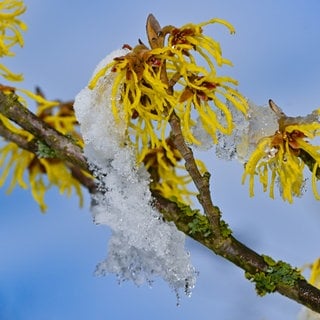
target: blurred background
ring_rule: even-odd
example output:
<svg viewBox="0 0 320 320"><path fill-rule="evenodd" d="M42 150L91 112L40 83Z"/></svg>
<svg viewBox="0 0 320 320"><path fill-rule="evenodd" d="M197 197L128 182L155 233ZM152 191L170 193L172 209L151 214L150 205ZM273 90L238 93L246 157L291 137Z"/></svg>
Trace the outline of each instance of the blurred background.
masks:
<svg viewBox="0 0 320 320"><path fill-rule="evenodd" d="M235 66L226 68L221 72L239 80L239 90L258 105L266 105L270 97L289 115L304 115L320 107L320 65L319 61L320 39L320 2L316 0L303 1L231 0L162 1L60 0L51 1L31 0L25 2L29 9L22 18L28 25L24 48L16 50L17 56L3 61L12 71L25 73L25 81L21 86L32 90L39 84L48 99L71 100L86 85L97 63L106 55L126 43L134 46L139 38L146 42L145 23L148 14L153 13L162 25L172 24L178 26L191 22L198 23L214 17L226 19L236 27L236 34L231 36L226 29L218 25L208 25L204 32L220 41L224 56L232 60ZM277 320L296 319L301 306L277 294L272 294L262 298L257 296L253 284L246 280L241 270L188 238L186 244L199 277L191 298L182 296L178 307L175 293L161 280L156 280L152 286L135 287L132 283L118 283L114 275L98 278L93 275L96 264L105 258L110 229L92 224L89 206L90 200L87 195L84 208L78 208L78 198L61 197L55 188L46 195L49 210L43 215L27 190L16 189L9 197L4 186L0 191L0 320L21 319L25 320L50 319L164 319ZM238 163L218 160L212 151L200 154L212 173L212 191L214 203L219 206L238 239L259 252L299 267L316 259L320 254L318 239L320 224L320 204L315 200L309 187L302 198L296 199L292 205L283 202L278 195L272 200L258 188L254 198L249 198L247 185L241 186L242 165Z"/></svg>

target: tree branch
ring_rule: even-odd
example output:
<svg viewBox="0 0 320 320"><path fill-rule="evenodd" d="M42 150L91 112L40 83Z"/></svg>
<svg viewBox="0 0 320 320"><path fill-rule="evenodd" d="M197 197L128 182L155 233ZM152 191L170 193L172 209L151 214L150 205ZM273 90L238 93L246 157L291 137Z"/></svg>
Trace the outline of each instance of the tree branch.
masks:
<svg viewBox="0 0 320 320"><path fill-rule="evenodd" d="M81 157L76 158L76 165L67 161L66 160L66 164L69 168L73 177L81 183L84 187L88 189L89 193L92 194L96 192L96 185L93 178L88 176L84 174L82 170L89 172L87 165L87 162L83 163L82 150L83 149L79 149L79 154L77 149L76 151ZM16 144L21 148L34 154L37 156L39 155L39 145L38 140L34 138L30 141L24 136L13 132L8 129L3 123L0 118L0 135L8 141L12 142ZM47 124L37 117L36 120L37 126L46 126ZM51 158L53 159L68 160L67 155L62 154L62 158L56 157ZM67 139L66 137L57 132L59 139ZM45 139L43 135L40 136L41 140L44 141L49 140L49 138ZM16 123L20 125L20 120L18 123L18 117L15 117ZM61 141L60 144L61 145L66 142ZM36 127L33 131L37 131ZM46 131L44 135L47 135ZM61 152L58 154L61 155Z"/></svg>
<svg viewBox="0 0 320 320"><path fill-rule="evenodd" d="M81 148L71 140L40 119L33 113L22 105L18 100L18 97L14 94L7 95L0 91L0 112L5 116L33 135L35 136L35 138L49 146L53 150L54 150L58 158L65 160L74 164L82 169L87 170L87 164Z"/></svg>
<svg viewBox="0 0 320 320"><path fill-rule="evenodd" d="M222 243L217 244L217 241L214 234L206 236L200 233L193 233L189 226L192 221L193 217L185 214L177 204L163 197L157 193L152 193L156 200L155 204L166 220L174 222L178 229L198 242L202 244L215 253L230 261L248 273L253 274L266 273L270 267L263 257L243 244L232 236L225 238ZM277 283L275 290L281 294L315 311L320 313L320 290L313 286L303 279L298 279L293 286L282 283Z"/></svg>
<svg viewBox="0 0 320 320"><path fill-rule="evenodd" d="M221 216L219 208L215 207L212 202L210 192L209 181L210 177L209 172L202 176L198 168L194 158L192 150L185 143L181 129L179 117L173 112L169 120L172 131L173 142L175 146L182 156L185 161L185 165L186 169L191 177L197 188L199 192L198 199L202 206L211 223L212 229L217 238L219 238L221 234L220 229L220 220Z"/></svg>
<svg viewBox="0 0 320 320"><path fill-rule="evenodd" d="M90 194L93 194L97 192L97 187L94 178L88 176L84 174L82 170L74 165L70 164L71 165L68 165L73 177L80 182L83 186L87 188ZM90 173L88 168L86 171L91 174L91 171Z"/></svg>

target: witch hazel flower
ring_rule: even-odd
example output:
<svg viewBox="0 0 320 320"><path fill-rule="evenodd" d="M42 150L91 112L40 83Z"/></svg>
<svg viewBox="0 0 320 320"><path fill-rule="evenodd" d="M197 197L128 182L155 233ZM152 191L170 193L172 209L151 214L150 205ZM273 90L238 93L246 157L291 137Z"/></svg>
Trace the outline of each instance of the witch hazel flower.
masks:
<svg viewBox="0 0 320 320"><path fill-rule="evenodd" d="M25 7L24 1L14 0L5 0L0 2L0 58L7 56L13 56L15 55L12 49L14 46L19 45L21 48L24 44L24 41L22 33L26 31L27 27L25 23L19 19L19 16L23 14L26 10L26 5ZM4 65L0 62L0 75L6 79L10 81L21 81L24 77L20 74L16 74L11 71Z"/></svg>
<svg viewBox="0 0 320 320"><path fill-rule="evenodd" d="M306 163L311 171L312 190L316 199L320 199L316 184L319 177L320 153L320 146L310 144L311 140L320 135L319 109L304 117L287 117L274 102L269 100L270 107L277 116L278 128L273 134L262 138L257 142L255 150L253 151L245 165L243 177L243 184L248 177L249 181L249 192L252 197L254 194L254 180L257 175L264 191L269 190L270 197L274 199L274 190L276 182L279 186L282 198L290 203L293 201L293 197L297 197L301 195L305 182L304 170Z"/></svg>
<svg viewBox="0 0 320 320"><path fill-rule="evenodd" d="M235 127L231 135L219 134L216 149L216 155L223 160L231 160L236 159L244 165L244 172L242 178L242 183L249 181L249 195L254 197L255 183L257 179L261 184L264 192L269 192L269 197L274 198L276 186L284 200L292 204L294 197L300 197L305 189L307 178L305 174L306 165L311 172L311 184L313 193L316 199L320 199L319 193L317 189L317 182L320 177L320 146L311 143L320 135L320 110L316 110L305 116L292 117L286 116L282 110L270 99L268 106L257 106L252 101L248 101L248 111L246 115L241 113L228 101L229 106ZM220 121L225 121L222 113Z"/></svg>
<svg viewBox="0 0 320 320"><path fill-rule="evenodd" d="M197 121L213 143L217 143L217 133L230 134L234 128L232 114L226 103L226 99L232 102L236 109L244 115L247 110L247 101L236 89L237 81L231 77L218 75L219 67L232 64L229 60L223 57L219 43L203 33L203 27L212 24L218 23L226 26L230 33L234 33L234 28L224 20L214 19L198 24L187 24L179 28L172 26L161 27L151 14L147 22L147 32L150 48L140 40L137 46L124 45L122 54L111 59L108 64L99 67L89 83L88 88L94 91L98 82L108 74L112 74L114 79L110 93L112 114L117 124L121 120L127 132L128 142L135 150L138 163L144 163L147 167L152 179L151 189L160 191L162 195L168 198L173 197L185 203L190 203L189 198L190 193L187 189L190 179L178 175L178 171L184 168L177 163L182 159L174 144L170 143L170 129L169 120L173 113L179 117L184 139L191 145L201 146L203 141L197 137ZM221 124L217 115L221 113L225 116L225 121ZM205 61L205 66L198 64L199 57ZM199 162L202 171L206 171L204 164Z"/></svg>

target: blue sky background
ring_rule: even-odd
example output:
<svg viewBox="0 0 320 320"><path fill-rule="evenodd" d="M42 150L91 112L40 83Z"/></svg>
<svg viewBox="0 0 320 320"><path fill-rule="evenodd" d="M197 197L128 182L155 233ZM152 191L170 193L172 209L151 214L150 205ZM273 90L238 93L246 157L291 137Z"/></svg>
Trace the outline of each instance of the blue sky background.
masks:
<svg viewBox="0 0 320 320"><path fill-rule="evenodd" d="M217 26L206 26L206 33L220 40L225 56L233 61L234 67L224 71L240 81L239 89L256 104L265 105L270 97L290 115L305 115L320 106L320 65L319 60L320 38L320 2L316 0L272 0L254 0L140 1L26 0L28 10L24 17L29 29L25 36L25 47L17 52L17 57L4 61L15 71L25 73L24 87L32 89L39 84L50 99L72 99L86 84L96 64L108 53L126 43L134 45L139 37L145 41L145 21L148 14L153 13L162 25L171 24L179 26L188 22L200 22L215 17L223 18L234 24L237 34L231 37L224 28ZM242 271L191 240L186 241L193 261L200 274L191 298L182 297L180 307L176 306L175 295L162 280L157 280L151 288L145 286L138 288L130 283L119 284L113 275L102 278L93 277L95 265L105 258L109 229L93 225L90 215L88 197L84 208L79 209L77 199L61 197L56 189L47 194L48 212L43 216L28 191L17 189L8 197L4 188L0 190L0 319L21 319L26 320L49 319L164 319L277 320L296 319L300 306L275 293L263 298L257 297L253 285L244 279ZM320 205L309 191L292 205L268 198L266 194L258 194L254 199L249 199L247 186L240 185L242 169L240 164L220 161L210 152L202 155L213 175L212 192L215 203L220 206L226 220L234 230L235 236L259 252L284 260L296 266L300 266L320 256L318 237L320 224Z"/></svg>

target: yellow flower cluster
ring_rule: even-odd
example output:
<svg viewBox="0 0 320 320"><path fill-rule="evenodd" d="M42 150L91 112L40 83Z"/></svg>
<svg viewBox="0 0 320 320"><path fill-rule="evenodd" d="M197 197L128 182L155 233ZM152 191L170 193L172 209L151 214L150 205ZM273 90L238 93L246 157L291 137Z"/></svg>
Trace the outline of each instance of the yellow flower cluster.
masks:
<svg viewBox="0 0 320 320"><path fill-rule="evenodd" d="M216 66L220 67L223 65L232 65L230 61L222 57L222 53L219 43L202 33L202 27L208 24L215 23L219 23L225 25L231 33L235 32L234 27L224 20L216 19L213 19L197 25L193 24L188 24L179 29L173 28L170 32L168 39L168 48L165 48L168 73L173 78L177 77L177 74L181 75L178 81L181 89L175 91L177 100L175 106L175 111L181 119L182 125L186 140L195 144L200 144L193 135L191 128L194 124L192 113L194 109L199 117L204 128L211 136L214 142L217 142L216 132L219 131L224 134L231 134L234 125L231 112L226 104L226 100L232 102L236 109L246 114L248 108L247 101L233 86L237 85L237 81L230 77L217 75L217 70ZM198 53L204 60L207 64L207 68L197 64L198 57L193 54ZM218 114L223 115L224 123L219 123Z"/></svg>
<svg viewBox="0 0 320 320"><path fill-rule="evenodd" d="M12 191L15 186L18 185L25 189L30 187L32 195L39 205L42 211L46 210L44 199L45 192L53 185L57 186L60 192L70 194L74 188L80 199L80 204L82 204L83 199L80 182L72 176L72 170L62 161L48 157L47 158L22 149L12 142L6 142L0 149L0 187L3 186L8 177L12 177L9 185L8 192ZM81 143L80 139L75 128L77 123L73 110L72 104L63 104L57 101L48 101L40 95L36 94L24 89L18 89L10 86L0 85L0 90L7 94L11 94L15 93L19 95L19 101L27 108L27 99L31 99L37 103L37 115L43 120L59 131L64 134L68 134ZM0 57L13 56L12 47L16 45L23 46L23 39L22 32L27 29L26 24L17 18L25 12L26 8L23 1L13 0L4 0L0 2ZM28 141L32 141L35 138L29 133L16 126L4 116L0 114L0 122L10 131L23 137ZM19 81L23 79L22 75L13 73L6 67L0 63L0 75L10 81ZM29 182L25 182L25 172L27 172Z"/></svg>
<svg viewBox="0 0 320 320"><path fill-rule="evenodd" d="M305 182L304 171L305 164L299 155L302 152L306 152L314 161L312 173L312 189L316 199L320 200L320 196L317 190L316 182L317 180L317 170L320 165L320 147L310 144L306 139L312 139L320 135L320 123L316 121L308 123L304 122L285 121L281 123L279 121L279 130L272 136L266 137L260 140L255 151L252 154L244 168L243 183L249 175L249 185L250 195L254 196L254 179L257 174L265 192L269 188L269 196L274 199L274 186L278 181L283 199L291 203L294 196L300 196Z"/></svg>
<svg viewBox="0 0 320 320"><path fill-rule="evenodd" d="M226 104L226 100L231 101L237 109L245 114L247 110L247 101L234 87L237 83L234 79L217 75L217 67L227 64L231 65L230 61L222 57L220 45L213 39L203 34L202 27L212 23L220 23L226 26L232 34L234 30L230 23L218 19L214 19L197 25L193 24L188 24L180 28L169 26L155 32L163 37L163 43L159 45L160 41L154 41L155 45L150 41L152 37L148 33L151 49L141 42L133 49L127 45L128 53L115 59L95 74L88 87L94 89L99 79L111 73L115 73L115 78L112 89L112 109L115 119L119 121L119 113L124 114L124 120L128 129L128 135L136 149L138 162L144 161L149 155L157 150L161 150L158 159L162 157L164 151L167 159L172 163L171 169L177 166L177 162L174 149L167 144L168 124L171 116L174 112L180 119L183 134L186 141L193 144L201 144L194 136L192 131L195 124L195 119L199 117L203 127L211 136L214 142L217 142L217 130L225 134L230 134L233 128L232 115ZM165 190L170 190L173 184L178 185L184 185L188 182L171 173L172 182L171 187L162 184L161 190L167 194ZM168 172L166 164L162 161L157 161L159 175L161 175L162 181L168 181ZM198 60L204 60L206 66L200 66ZM221 124L219 119L223 119Z"/></svg>
<svg viewBox="0 0 320 320"><path fill-rule="evenodd" d="M27 27L24 22L23 22L17 18L25 12L26 8L23 1L13 0L4 0L0 2L0 57L11 56L15 56L11 48L17 44L22 47L24 43L22 33L24 31L26 31ZM10 81L20 81L24 78L21 74L17 74L13 73L6 67L2 64L0 64L0 71L2 76L6 79Z"/></svg>

